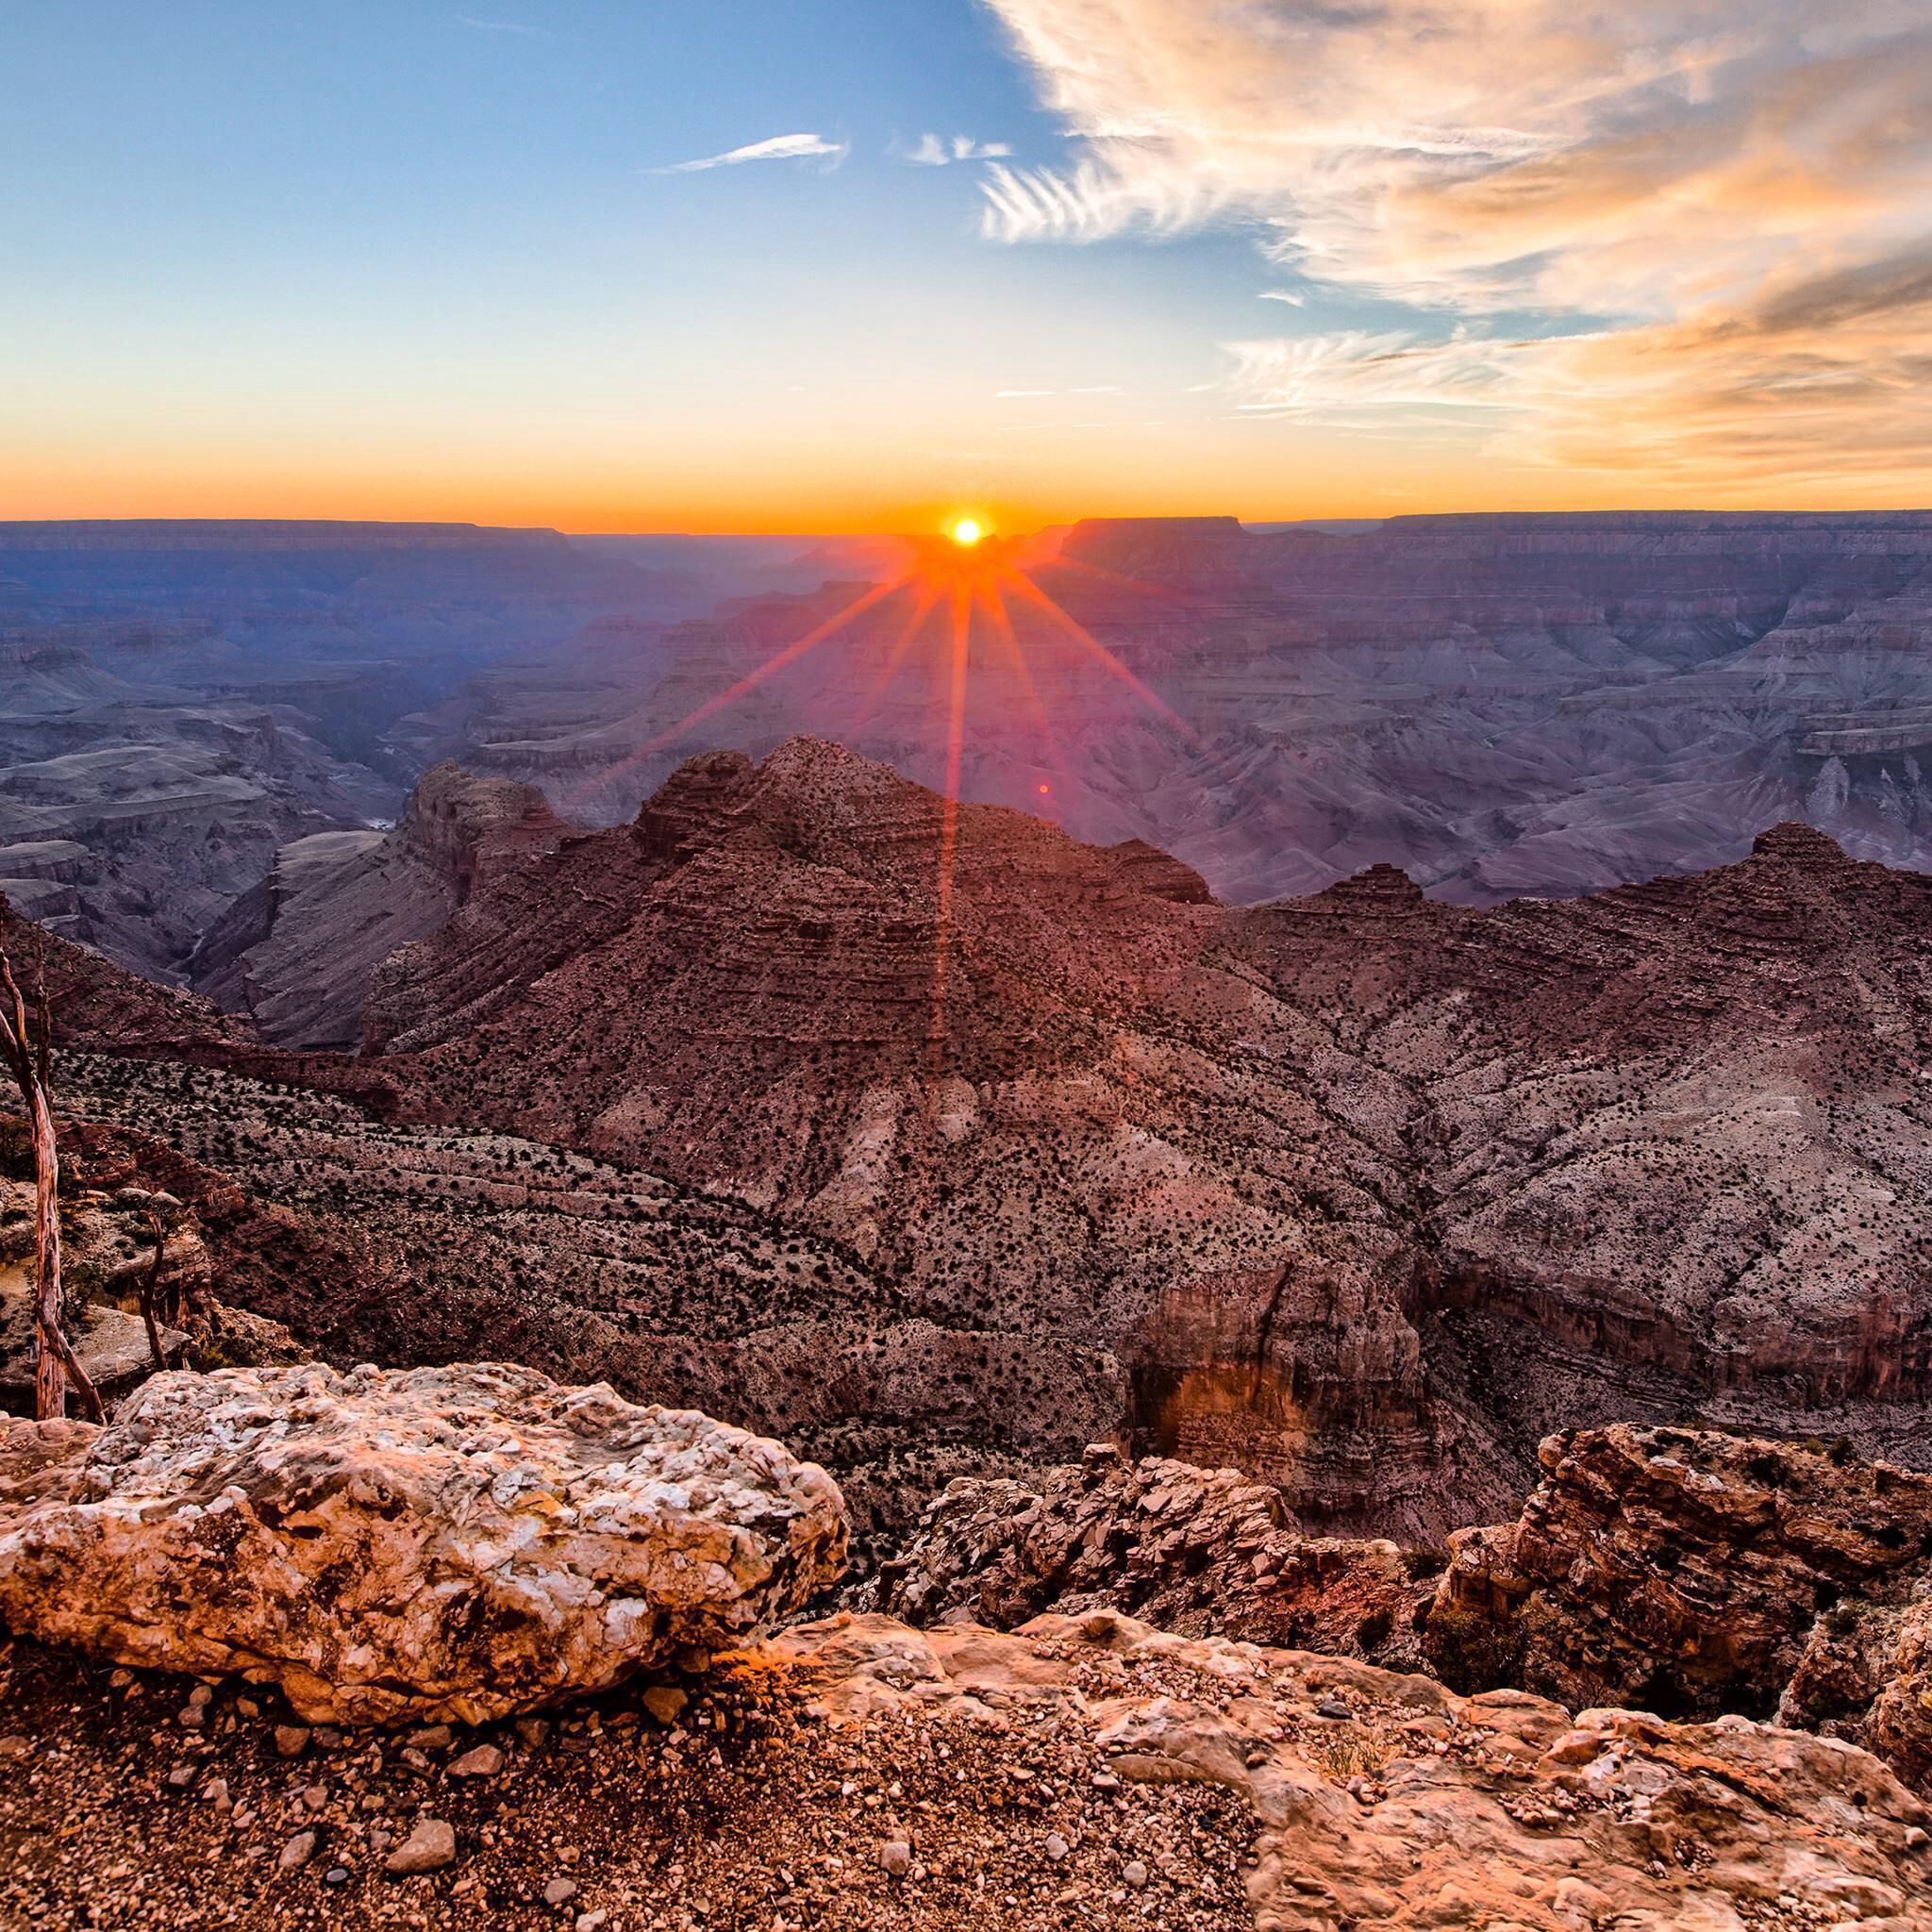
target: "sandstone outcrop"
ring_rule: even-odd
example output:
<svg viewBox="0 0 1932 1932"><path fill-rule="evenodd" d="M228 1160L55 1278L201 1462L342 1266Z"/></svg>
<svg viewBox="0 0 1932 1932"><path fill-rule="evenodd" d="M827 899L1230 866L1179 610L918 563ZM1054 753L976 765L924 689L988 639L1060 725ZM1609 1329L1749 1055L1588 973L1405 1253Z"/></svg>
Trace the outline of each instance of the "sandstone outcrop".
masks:
<svg viewBox="0 0 1932 1932"><path fill-rule="evenodd" d="M405 1922L604 1926L837 1927L845 1932L1115 1932L1129 1925L1221 1932L1918 1932L1932 1917L1928 1808L1859 1749L1734 1718L1678 1725L1616 1710L1570 1714L1518 1692L1457 1698L1427 1679L1290 1651L1176 1637L1110 1614L1041 1620L1009 1636L966 1625L922 1632L881 1617L836 1618L722 1657L703 1678L621 1688L560 1721L493 1725L489 1742L425 1726L396 1751L324 1727L271 1742L279 1718L244 1686L193 1686L139 1672L120 1684L21 1642L0 1674L0 1824L19 1848L0 1868L0 1917L262 1932L314 1919L354 1932Z"/></svg>
<svg viewBox="0 0 1932 1932"><path fill-rule="evenodd" d="M1087 1781L1191 1786L1238 1793L1256 1820L1245 1893L1254 1924L1270 1932L1339 1932L1371 1924L1403 1932L1478 1925L1495 1932L1657 1932L1818 1927L1908 1932L1932 1914L1932 1813L1875 1758L1853 1746L1728 1717L1685 1725L1614 1708L1571 1713L1545 1700L1507 1690L1463 1699L1430 1680L1337 1658L1161 1634L1106 1611L1081 1618L1043 1616L1007 1637L967 1624L917 1632L879 1617L842 1618L789 1631L755 1655L785 1664L837 1724L1013 1729L1050 1734L1060 1748L1070 1820ZM1104 1828L1084 1818L1063 1829L1063 1843Z"/></svg>
<svg viewBox="0 0 1932 1932"><path fill-rule="evenodd" d="M643 1666L720 1649L800 1606L841 1569L845 1530L840 1493L820 1469L699 1414L633 1407L602 1387L565 1389L527 1368L481 1365L398 1372L307 1367L153 1377L100 1429L17 1422L0 1425L0 1616L15 1630L125 1663L275 1682L305 1719L375 1724L452 1717L475 1722L609 1685Z"/></svg>
<svg viewBox="0 0 1932 1932"><path fill-rule="evenodd" d="M1513 1683L1574 1705L1616 1702L1676 1715L1740 1709L1867 1744L1922 1784L1932 1768L1932 1478L1814 1444L1741 1438L1715 1431L1617 1425L1554 1436L1541 1448L1544 1476L1515 1524L1457 1532L1425 1629L1429 1659L1452 1683Z"/></svg>
<svg viewBox="0 0 1932 1932"><path fill-rule="evenodd" d="M1304 1536L1278 1491L1229 1470L1212 1471L1160 1457L1130 1463L1111 1445L1094 1445L1080 1465L1047 1469L1033 1486L1004 1478L958 1477L929 1505L902 1553L882 1562L876 1578L859 1588L856 1601L924 1626L961 1619L1009 1629L1045 1612L1072 1614L1110 1607L1172 1631L1365 1657L1386 1665L1413 1669L1421 1662L1419 1623L1435 1589L1428 1560L1383 1540L1352 1541Z"/></svg>

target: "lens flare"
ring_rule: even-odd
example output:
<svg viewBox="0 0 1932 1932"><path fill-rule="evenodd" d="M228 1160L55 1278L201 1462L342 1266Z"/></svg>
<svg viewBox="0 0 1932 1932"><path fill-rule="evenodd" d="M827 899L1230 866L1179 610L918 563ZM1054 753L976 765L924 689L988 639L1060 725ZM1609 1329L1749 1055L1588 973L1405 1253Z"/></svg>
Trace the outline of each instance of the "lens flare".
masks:
<svg viewBox="0 0 1932 1932"><path fill-rule="evenodd" d="M989 533L988 526L981 519L968 515L956 518L948 526L947 533L953 542L963 548L971 548L978 544Z"/></svg>

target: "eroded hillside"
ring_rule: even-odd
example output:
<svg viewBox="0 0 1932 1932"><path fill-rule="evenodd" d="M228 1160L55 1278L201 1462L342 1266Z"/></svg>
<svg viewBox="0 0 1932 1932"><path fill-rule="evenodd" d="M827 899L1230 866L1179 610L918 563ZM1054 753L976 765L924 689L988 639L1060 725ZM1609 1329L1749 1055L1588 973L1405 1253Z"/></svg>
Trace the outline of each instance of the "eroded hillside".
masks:
<svg viewBox="0 0 1932 1932"><path fill-rule="evenodd" d="M1190 872L1144 847L1088 848L1017 812L960 808L831 746L802 740L758 765L727 754L693 760L627 824L490 869L444 928L392 956L376 975L364 1057L277 1055L212 1038L189 1046L203 1072L80 1070L89 1104L142 1122L280 1199L395 1228L409 1265L391 1317L411 1350L475 1348L500 1332L538 1358L795 1434L847 1470L917 1443L1051 1462L1101 1437L1267 1477L1311 1521L1423 1535L1507 1512L1533 1478L1538 1438L1588 1413L1850 1434L1868 1449L1920 1459L1928 1361L1928 1105L1919 1074L1932 1008L1932 880L1860 863L1803 827L1774 829L1738 865L1587 899L1475 910L1437 903L1385 868L1310 898L1246 910L1216 905ZM775 1243L796 1269L724 1262Z"/></svg>

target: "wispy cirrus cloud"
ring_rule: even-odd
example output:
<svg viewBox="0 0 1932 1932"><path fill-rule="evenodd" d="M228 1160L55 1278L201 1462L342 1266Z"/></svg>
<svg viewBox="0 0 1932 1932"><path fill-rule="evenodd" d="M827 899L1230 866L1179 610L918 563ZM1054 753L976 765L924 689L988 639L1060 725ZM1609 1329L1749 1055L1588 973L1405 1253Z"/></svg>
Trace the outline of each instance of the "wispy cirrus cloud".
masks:
<svg viewBox="0 0 1932 1932"><path fill-rule="evenodd" d="M521 23L477 18L459 13L455 16L458 24L475 31L530 37L544 37L541 29Z"/></svg>
<svg viewBox="0 0 1932 1932"><path fill-rule="evenodd" d="M1915 0L991 0L1078 148L1062 169L990 168L984 230L999 242L1073 242L1239 225L1296 279L1287 302L1306 291L1407 306L1408 324L1227 344L1229 393L1259 413L1361 418L1363 411L1454 408L1520 459L1733 477L1793 475L1932 484L1932 16Z"/></svg>
<svg viewBox="0 0 1932 1932"><path fill-rule="evenodd" d="M991 161L1009 157L1013 151L1008 143L995 142L981 142L969 136L956 135L947 140L927 131L915 147L906 152L903 158L914 164L935 166Z"/></svg>
<svg viewBox="0 0 1932 1932"><path fill-rule="evenodd" d="M714 155L651 169L651 174L678 175L757 162L821 158L835 166L849 154L849 144L829 141L817 133L800 133L776 136Z"/></svg>

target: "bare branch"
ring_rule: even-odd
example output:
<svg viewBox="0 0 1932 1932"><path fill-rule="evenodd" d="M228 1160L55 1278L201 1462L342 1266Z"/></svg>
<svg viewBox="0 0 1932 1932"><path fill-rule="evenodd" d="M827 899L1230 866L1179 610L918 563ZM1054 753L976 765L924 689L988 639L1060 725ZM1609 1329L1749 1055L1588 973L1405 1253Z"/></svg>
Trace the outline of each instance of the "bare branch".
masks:
<svg viewBox="0 0 1932 1932"><path fill-rule="evenodd" d="M38 1022L38 1038L35 1053L35 1067L42 1089L51 1094L52 1077L52 1047L53 1028L50 1001L45 983L44 957L36 962L35 1016Z"/></svg>

